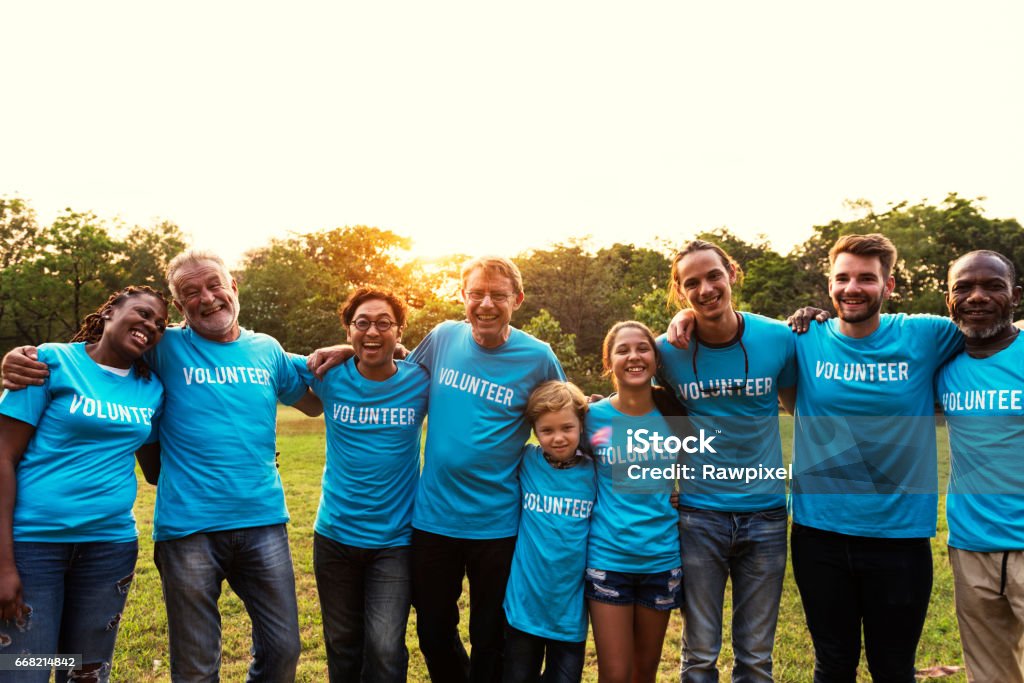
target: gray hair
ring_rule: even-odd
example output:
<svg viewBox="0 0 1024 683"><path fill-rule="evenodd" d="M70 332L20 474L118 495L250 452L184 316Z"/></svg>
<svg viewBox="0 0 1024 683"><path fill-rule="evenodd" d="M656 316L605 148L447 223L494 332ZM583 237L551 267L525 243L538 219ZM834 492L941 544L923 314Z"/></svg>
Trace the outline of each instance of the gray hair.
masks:
<svg viewBox="0 0 1024 683"><path fill-rule="evenodd" d="M179 270L186 267L200 264L204 262L212 262L218 265L229 280L231 280L231 274L222 258L212 251L201 249L188 249L175 256L167 265L166 278L173 298L180 301L180 297L175 282L175 278Z"/></svg>

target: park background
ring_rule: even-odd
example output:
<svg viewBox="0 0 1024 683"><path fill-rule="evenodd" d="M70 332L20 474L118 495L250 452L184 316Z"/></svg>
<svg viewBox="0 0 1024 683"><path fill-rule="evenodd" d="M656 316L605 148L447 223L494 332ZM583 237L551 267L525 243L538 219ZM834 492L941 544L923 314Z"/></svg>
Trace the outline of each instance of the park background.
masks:
<svg viewBox="0 0 1024 683"><path fill-rule="evenodd" d="M439 320L460 316L456 273L462 255L491 252L514 257L524 271L527 300L512 322L553 344L570 376L587 389L608 389L598 370L597 345L612 321L635 317L660 330L672 312L663 301L670 256L686 240L702 234L724 244L748 272L736 299L740 308L778 317L805 303L827 306L824 272L827 247L842 232L883 231L901 250L892 311L943 313L942 284L948 260L973 247L997 248L1024 267L1024 153L1023 4L1009 0L979 3L871 0L851 5L789 0L773 3L611 2L308 2L300 6L187 0L168 7L127 1L18 3L0 0L2 83L0 165L0 345L65 339L109 291L131 282L163 286L163 265L183 245L211 248L225 256L240 284L242 324L277 337L298 353L340 339L336 305L358 283L384 284L398 290L414 307L405 340L412 346ZM324 680L323 648L309 553L323 455L322 425L285 409L281 414L282 473L288 495L305 648L299 678ZM153 490L143 484L136 509L144 545L121 636L114 680L167 680L166 634L149 541ZM960 661L940 510L940 531L935 543L936 588L918 659L920 666ZM777 651L779 681L810 681L811 652L795 586L786 586ZM225 680L241 680L247 657L245 612L229 593L225 597ZM674 618L662 670L671 679L678 652L678 618ZM414 681L425 676L410 629ZM940 425L940 460L947 458Z"/></svg>

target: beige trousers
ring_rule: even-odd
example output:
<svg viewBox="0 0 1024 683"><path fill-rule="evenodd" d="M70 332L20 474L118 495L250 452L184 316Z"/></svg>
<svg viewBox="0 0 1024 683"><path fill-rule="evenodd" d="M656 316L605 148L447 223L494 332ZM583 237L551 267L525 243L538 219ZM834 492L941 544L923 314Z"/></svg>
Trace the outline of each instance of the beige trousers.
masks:
<svg viewBox="0 0 1024 683"><path fill-rule="evenodd" d="M954 577L955 603L968 678L970 683L1024 683L1024 552L1020 551L986 553L970 551L949 547L949 554Z"/></svg>

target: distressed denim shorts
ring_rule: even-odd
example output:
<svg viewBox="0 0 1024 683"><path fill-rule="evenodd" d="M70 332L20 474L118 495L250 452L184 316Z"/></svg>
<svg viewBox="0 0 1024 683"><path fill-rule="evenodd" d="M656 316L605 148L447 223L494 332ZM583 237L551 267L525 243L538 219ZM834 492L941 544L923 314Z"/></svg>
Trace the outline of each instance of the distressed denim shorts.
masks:
<svg viewBox="0 0 1024 683"><path fill-rule="evenodd" d="M681 586L683 578L682 569L678 567L667 571L654 573L630 573L590 568L586 569L584 594L587 599L614 605L629 605L634 604L660 611L667 611L681 606Z"/></svg>

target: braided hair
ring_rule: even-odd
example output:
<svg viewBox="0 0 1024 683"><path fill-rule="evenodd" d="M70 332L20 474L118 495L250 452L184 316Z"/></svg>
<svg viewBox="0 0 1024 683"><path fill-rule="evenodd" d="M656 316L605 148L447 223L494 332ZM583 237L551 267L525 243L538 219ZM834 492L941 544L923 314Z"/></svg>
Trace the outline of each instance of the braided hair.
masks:
<svg viewBox="0 0 1024 683"><path fill-rule="evenodd" d="M146 294L157 298L167 307L168 301L162 292L145 285L129 286L115 292L94 312L87 315L78 330L69 341L76 342L97 343L102 337L105 321L103 313L131 297ZM141 377L148 379L150 375L149 368L140 356L133 364L136 371Z"/></svg>

